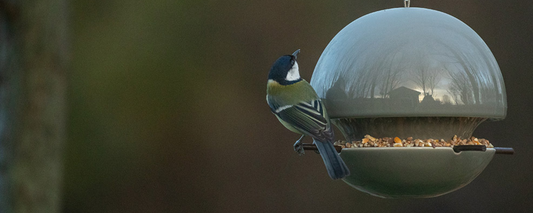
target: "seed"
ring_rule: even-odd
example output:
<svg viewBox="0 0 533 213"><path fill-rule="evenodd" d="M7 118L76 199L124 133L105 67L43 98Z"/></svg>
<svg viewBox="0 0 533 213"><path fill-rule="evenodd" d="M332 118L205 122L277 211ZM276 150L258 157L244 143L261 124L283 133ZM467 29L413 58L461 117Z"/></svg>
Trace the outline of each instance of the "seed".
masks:
<svg viewBox="0 0 533 213"><path fill-rule="evenodd" d="M471 137L467 139L462 139L456 135L447 141L443 139L432 139L432 138L421 140L423 139L415 139L412 137L407 137L406 139L402 139L398 137L391 137L375 138L369 135L365 135L365 137L360 141L354 141L350 142L342 141L337 141L333 144L346 148L369 147L434 147L452 147L458 145L484 145L488 148L495 147L487 140L474 137Z"/></svg>
<svg viewBox="0 0 533 213"><path fill-rule="evenodd" d="M367 138L371 141L375 141L377 139L369 135L365 135L365 138Z"/></svg>
<svg viewBox="0 0 533 213"><path fill-rule="evenodd" d="M394 140L395 143L401 143L402 141L399 137L395 137Z"/></svg>

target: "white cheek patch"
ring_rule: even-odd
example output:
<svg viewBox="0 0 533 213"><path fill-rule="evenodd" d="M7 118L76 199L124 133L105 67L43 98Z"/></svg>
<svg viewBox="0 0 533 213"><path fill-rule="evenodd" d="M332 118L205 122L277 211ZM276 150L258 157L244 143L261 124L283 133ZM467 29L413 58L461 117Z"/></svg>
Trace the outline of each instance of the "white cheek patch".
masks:
<svg viewBox="0 0 533 213"><path fill-rule="evenodd" d="M296 61L293 66L288 72L286 78L284 79L288 81L292 81L299 80L300 79L298 63Z"/></svg>

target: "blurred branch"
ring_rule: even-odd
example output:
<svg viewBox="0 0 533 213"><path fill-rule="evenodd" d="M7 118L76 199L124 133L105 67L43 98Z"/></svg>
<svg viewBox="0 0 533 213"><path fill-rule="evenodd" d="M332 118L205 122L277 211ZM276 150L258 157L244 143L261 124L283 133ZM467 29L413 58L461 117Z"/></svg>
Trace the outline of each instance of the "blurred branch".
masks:
<svg viewBox="0 0 533 213"><path fill-rule="evenodd" d="M32 0L24 1L0 0L0 212L60 212L61 183L62 179L62 154L65 140L66 86L67 52L68 46L67 33L67 5L65 0Z"/></svg>

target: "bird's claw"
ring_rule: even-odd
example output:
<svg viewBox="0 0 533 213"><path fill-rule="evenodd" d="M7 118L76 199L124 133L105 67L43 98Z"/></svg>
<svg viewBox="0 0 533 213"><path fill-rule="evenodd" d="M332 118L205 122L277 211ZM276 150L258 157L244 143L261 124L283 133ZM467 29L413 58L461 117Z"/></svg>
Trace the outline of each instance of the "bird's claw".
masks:
<svg viewBox="0 0 533 213"><path fill-rule="evenodd" d="M302 142L301 142L304 137L304 136L303 134L300 138L300 139L297 140L293 146L294 147L294 151L298 153L301 156L305 154L305 152Z"/></svg>
<svg viewBox="0 0 533 213"><path fill-rule="evenodd" d="M304 151L303 144L301 143L295 143L294 146L294 151L298 153L301 156L305 154L305 149Z"/></svg>

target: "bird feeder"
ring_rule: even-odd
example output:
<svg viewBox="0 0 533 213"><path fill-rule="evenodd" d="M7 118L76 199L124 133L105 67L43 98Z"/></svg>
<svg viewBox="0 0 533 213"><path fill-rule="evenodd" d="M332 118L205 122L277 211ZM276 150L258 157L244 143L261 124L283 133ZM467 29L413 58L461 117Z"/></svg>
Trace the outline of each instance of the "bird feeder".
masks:
<svg viewBox="0 0 533 213"><path fill-rule="evenodd" d="M326 47L317 63L310 83L325 103L332 121L340 130L348 142L360 140L366 135L384 137L448 139L454 137L469 138L480 123L487 120L500 120L505 118L507 108L505 88L503 78L495 58L488 47L477 33L459 19L442 12L425 8L404 7L373 12L357 19L342 29ZM351 170L351 175L343 179L347 184L372 195L389 198L410 197L435 197L458 189L466 185L479 175L492 159L498 149L485 147L480 151L459 151L449 147L364 147L342 149L341 156Z"/></svg>

